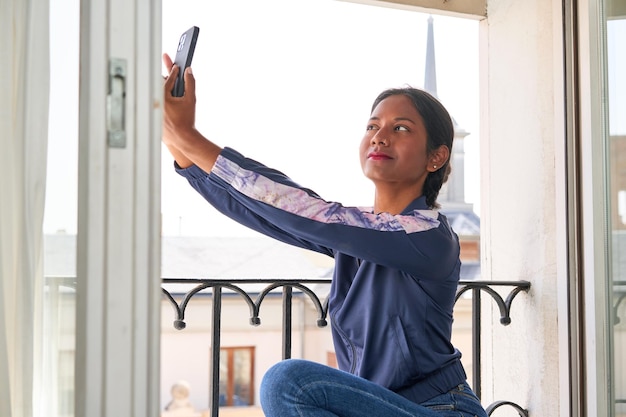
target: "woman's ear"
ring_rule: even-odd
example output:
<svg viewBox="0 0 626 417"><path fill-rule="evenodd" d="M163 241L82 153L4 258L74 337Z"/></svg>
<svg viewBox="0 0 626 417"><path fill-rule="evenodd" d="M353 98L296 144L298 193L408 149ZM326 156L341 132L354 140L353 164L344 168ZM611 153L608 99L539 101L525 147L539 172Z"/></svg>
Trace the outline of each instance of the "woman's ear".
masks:
<svg viewBox="0 0 626 417"><path fill-rule="evenodd" d="M441 145L430 154L429 160L429 164L427 168L428 172L434 172L441 168L448 160L450 156L450 152L449 148L445 145Z"/></svg>

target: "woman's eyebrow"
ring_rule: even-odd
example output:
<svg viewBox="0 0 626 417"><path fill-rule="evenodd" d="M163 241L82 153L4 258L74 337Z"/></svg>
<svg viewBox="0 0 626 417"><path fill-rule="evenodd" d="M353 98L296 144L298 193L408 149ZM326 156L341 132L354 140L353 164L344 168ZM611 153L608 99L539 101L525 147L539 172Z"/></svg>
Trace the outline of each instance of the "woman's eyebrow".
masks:
<svg viewBox="0 0 626 417"><path fill-rule="evenodd" d="M392 120L396 121L407 121L413 124L416 124L416 122L412 119L408 117L397 117ZM376 121L380 120L380 118L376 116L373 116L368 120L372 121Z"/></svg>

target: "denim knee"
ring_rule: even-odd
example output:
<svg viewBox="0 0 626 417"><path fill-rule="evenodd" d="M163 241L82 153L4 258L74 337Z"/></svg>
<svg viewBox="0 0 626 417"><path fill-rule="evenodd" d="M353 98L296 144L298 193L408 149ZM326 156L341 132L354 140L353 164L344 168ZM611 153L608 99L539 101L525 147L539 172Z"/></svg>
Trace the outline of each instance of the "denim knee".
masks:
<svg viewBox="0 0 626 417"><path fill-rule="evenodd" d="M284 401L293 400L294 394L299 391L298 383L300 378L294 376L300 372L306 365L306 361L292 359L288 359L275 364L267 370L262 379L260 387L260 400L263 407L273 407Z"/></svg>
<svg viewBox="0 0 626 417"><path fill-rule="evenodd" d="M294 365L293 360L284 360L277 363L270 367L263 376L260 388L261 390L261 396L263 396L263 392L274 391L278 389L282 386L289 383L294 371Z"/></svg>

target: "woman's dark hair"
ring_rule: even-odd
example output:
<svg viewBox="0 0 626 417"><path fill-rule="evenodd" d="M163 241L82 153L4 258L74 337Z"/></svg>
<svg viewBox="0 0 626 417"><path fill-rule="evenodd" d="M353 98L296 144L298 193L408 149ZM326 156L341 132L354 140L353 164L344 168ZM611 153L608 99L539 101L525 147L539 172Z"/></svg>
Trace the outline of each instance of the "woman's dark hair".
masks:
<svg viewBox="0 0 626 417"><path fill-rule="evenodd" d="M433 96L427 92L416 88L408 87L402 88L394 88L388 89L379 94L373 103L371 111L373 112L379 103L390 96L397 95L403 95L410 99L415 108L422 118L425 126L427 137L427 151L429 154L438 148L442 145L447 146L450 152L450 156L443 166L436 171L428 174L424 184L423 193L425 195L427 205L431 208L438 208L440 207L436 200L442 185L446 182L451 171L450 161L452 154L452 148L454 136L454 128L452 120L448 112L442 104Z"/></svg>

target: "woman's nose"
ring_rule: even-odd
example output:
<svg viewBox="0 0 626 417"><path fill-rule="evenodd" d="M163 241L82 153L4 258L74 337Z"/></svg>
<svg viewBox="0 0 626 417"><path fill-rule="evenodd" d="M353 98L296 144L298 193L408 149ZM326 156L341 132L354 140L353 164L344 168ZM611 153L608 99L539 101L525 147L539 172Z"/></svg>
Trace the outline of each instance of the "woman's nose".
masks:
<svg viewBox="0 0 626 417"><path fill-rule="evenodd" d="M388 143L387 140L383 134L381 134L381 131L379 131L372 137L371 144L374 145L378 144L381 145L385 145Z"/></svg>

